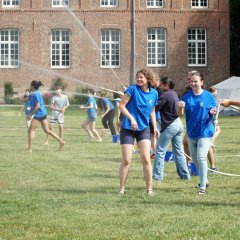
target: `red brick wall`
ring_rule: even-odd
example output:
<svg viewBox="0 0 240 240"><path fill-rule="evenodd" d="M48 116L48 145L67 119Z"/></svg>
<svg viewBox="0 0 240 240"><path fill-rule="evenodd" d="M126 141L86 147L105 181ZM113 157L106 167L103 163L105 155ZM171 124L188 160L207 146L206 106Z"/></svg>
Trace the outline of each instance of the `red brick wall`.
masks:
<svg viewBox="0 0 240 240"><path fill-rule="evenodd" d="M16 69L0 69L0 92L5 81L12 81L15 88L21 90L27 88L31 80L38 79L44 82L48 87L55 76L54 73L60 74L68 83L69 90L75 90L77 86L83 86L83 81L95 86L104 86L110 88L120 88L119 79L126 84L130 82L131 70L131 9L130 0L120 0L118 8L99 8L100 0L70 0L70 7L83 24L98 46L97 49L86 33L68 11L61 8L51 8L51 0L21 0L21 7L17 10L2 9L0 4L0 29L9 28L17 28L20 32L20 67ZM209 1L209 8L205 10L199 10L191 9L191 0L165 0L163 9L146 9L146 0L136 0L136 70L147 65L147 27L164 27L167 31L167 66L160 68L152 68L157 74L170 76L177 84L178 90L184 87L187 72L194 69L202 72L205 76L207 86L212 85L229 77L229 44L229 7L227 1L223 0ZM121 33L121 61L120 68L114 69L100 69L100 43L101 29L109 29L107 28L119 29ZM207 29L208 61L207 67L187 67L187 31L188 27L201 27ZM51 69L51 30L58 28L71 30L71 65L69 69Z"/></svg>

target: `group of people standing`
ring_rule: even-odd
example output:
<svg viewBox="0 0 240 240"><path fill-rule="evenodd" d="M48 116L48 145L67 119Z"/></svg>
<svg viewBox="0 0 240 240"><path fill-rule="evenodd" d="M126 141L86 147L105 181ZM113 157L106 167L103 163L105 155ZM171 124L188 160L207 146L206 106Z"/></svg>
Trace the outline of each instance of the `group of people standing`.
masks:
<svg viewBox="0 0 240 240"><path fill-rule="evenodd" d="M145 68L138 71L136 75L136 83L128 87L125 92L118 96L116 103L119 109L117 116L118 127L120 125L120 138L122 157L119 171L120 183L120 189L119 194L124 194L126 191L126 185L129 168L132 160L133 148L135 140L138 146L148 195L154 195L153 188L153 181L163 181L164 177L164 158L169 145L171 143L176 165L176 171L180 178L185 180L190 179L187 157L190 155L184 153L187 142L192 160L196 165L199 172L200 180L198 187L198 194L205 194L208 183L207 175L208 171L207 157L214 145L213 138L217 131L218 135L220 131L217 121L214 117L217 113L217 105L213 93L204 89L204 77L200 72L194 71L188 73L188 90L179 98L174 89L175 83L168 77L161 77L159 81L151 70ZM63 87L56 87L56 95L51 99L50 109L52 110L49 125L47 119L47 113L39 87L43 85L41 81L32 81L22 100L25 101L27 123L28 127L28 151L32 153L32 147L34 134L39 122L47 136L45 145L49 140L49 135L56 139L60 144L59 149L61 150L65 143L63 138L64 113L69 104L68 99L66 95L62 94ZM79 107L87 110L87 118L81 125L87 132L91 138L97 138L98 143L102 140L95 127L97 115L97 106L94 89L88 91L89 98L86 105ZM111 134L115 136L116 132L113 121L115 112L114 106L104 94L101 94L99 99L101 104L99 106L105 110L102 116L102 123L105 129L110 128ZM224 106L235 105L240 107L240 101L223 99L220 103ZM185 113L186 117L186 133L183 142L184 129L181 118ZM59 126L59 135L55 134L51 129L56 122ZM154 158L153 169L151 163L150 156L151 146L154 152Z"/></svg>
<svg viewBox="0 0 240 240"><path fill-rule="evenodd" d="M186 134L191 157L199 170L200 182L198 186L198 194L205 194L208 183L207 174L208 170L207 157L215 131L214 121L214 116L217 112L217 104L214 98L213 94L203 88L204 79L201 73L194 71L189 73L189 86L188 90L180 99L174 89L174 83L169 77L161 77L159 86L161 91L160 96L156 90L155 75L148 69L142 69L137 72L136 77L136 84L129 87L125 92L120 103L120 109L123 115L122 127L120 132L120 136L122 152L122 161L120 167L120 194L124 194L126 190L126 182L129 168L132 158L132 145L136 139L139 148L148 195L154 195L152 187L152 180L157 181L163 181L164 175L164 158L168 147L171 142L176 165L177 173L181 179L190 179L189 169L188 168L183 146L183 136L184 130L181 118L185 113L186 117ZM150 141L150 130L149 123L151 122L153 133L158 138L155 156L154 157L153 170L151 166L150 151L151 144ZM160 111L161 124L161 128L157 130L156 115Z"/></svg>

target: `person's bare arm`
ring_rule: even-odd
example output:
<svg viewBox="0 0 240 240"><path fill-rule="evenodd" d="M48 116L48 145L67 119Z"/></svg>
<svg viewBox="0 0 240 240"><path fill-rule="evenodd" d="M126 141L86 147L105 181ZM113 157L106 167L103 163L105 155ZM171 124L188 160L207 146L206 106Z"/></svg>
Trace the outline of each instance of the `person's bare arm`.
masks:
<svg viewBox="0 0 240 240"><path fill-rule="evenodd" d="M127 109L126 106L129 101L131 97L127 94L126 94L121 98L120 105L120 109L123 114L131 121L131 126L133 130L137 130L138 128L138 126L136 120L134 118Z"/></svg>
<svg viewBox="0 0 240 240"><path fill-rule="evenodd" d="M222 99L220 102L221 105L225 107L227 107L231 105L240 107L240 100L236 100L226 99Z"/></svg>

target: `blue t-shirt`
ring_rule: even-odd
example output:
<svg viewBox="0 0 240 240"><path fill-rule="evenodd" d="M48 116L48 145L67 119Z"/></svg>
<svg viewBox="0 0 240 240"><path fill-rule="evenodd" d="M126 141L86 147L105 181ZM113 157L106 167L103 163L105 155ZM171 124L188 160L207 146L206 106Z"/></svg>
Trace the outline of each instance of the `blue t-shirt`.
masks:
<svg viewBox="0 0 240 240"><path fill-rule="evenodd" d="M114 107L110 100L106 98L103 98L103 104L105 108L108 104L110 108L110 110L112 110L114 109Z"/></svg>
<svg viewBox="0 0 240 240"><path fill-rule="evenodd" d="M87 113L90 113L88 114L92 113L96 113L97 106L96 101L94 97L89 97L88 102L87 100L86 106L90 106L91 103L93 103L93 107L89 109L87 109Z"/></svg>
<svg viewBox="0 0 240 240"><path fill-rule="evenodd" d="M216 102L212 94L209 92L205 90L199 95L194 95L193 91L191 90L190 90L180 99L185 102L186 121L187 133L188 137L193 139L197 139L207 137L212 137L214 134L214 126L212 121L213 117L210 113L210 109L217 106Z"/></svg>
<svg viewBox="0 0 240 240"><path fill-rule="evenodd" d="M41 94L40 91L37 90L37 91L30 93L29 98L30 103L31 107L31 111L33 111L37 103L41 104L40 105L40 107L37 112L34 113L34 116L37 117L42 117L46 115L47 115L47 111L44 105L43 99Z"/></svg>
<svg viewBox="0 0 240 240"><path fill-rule="evenodd" d="M32 111L31 104L29 100L24 103L24 108L26 116L30 115Z"/></svg>
<svg viewBox="0 0 240 240"><path fill-rule="evenodd" d="M127 109L132 116L133 116L137 123L138 127L137 131L141 131L145 129L149 126L150 116L151 113L154 107L157 103L158 98L158 94L156 90L152 88L149 88L149 92L146 92L142 91L141 87L135 84L127 88L125 92L125 94L129 95L130 99L126 106ZM123 117L122 126L125 130L126 129L132 130L130 120L125 116Z"/></svg>

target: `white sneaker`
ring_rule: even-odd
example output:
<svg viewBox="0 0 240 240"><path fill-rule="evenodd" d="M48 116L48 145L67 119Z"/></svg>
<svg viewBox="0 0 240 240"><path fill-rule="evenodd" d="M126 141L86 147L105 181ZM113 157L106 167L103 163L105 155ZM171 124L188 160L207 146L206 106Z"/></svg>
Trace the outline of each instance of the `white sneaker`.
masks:
<svg viewBox="0 0 240 240"><path fill-rule="evenodd" d="M155 194L152 189L148 189L150 190L147 190L147 194L150 196L155 196Z"/></svg>
<svg viewBox="0 0 240 240"><path fill-rule="evenodd" d="M118 194L123 195L121 194L125 194L125 190L123 189L121 189Z"/></svg>

